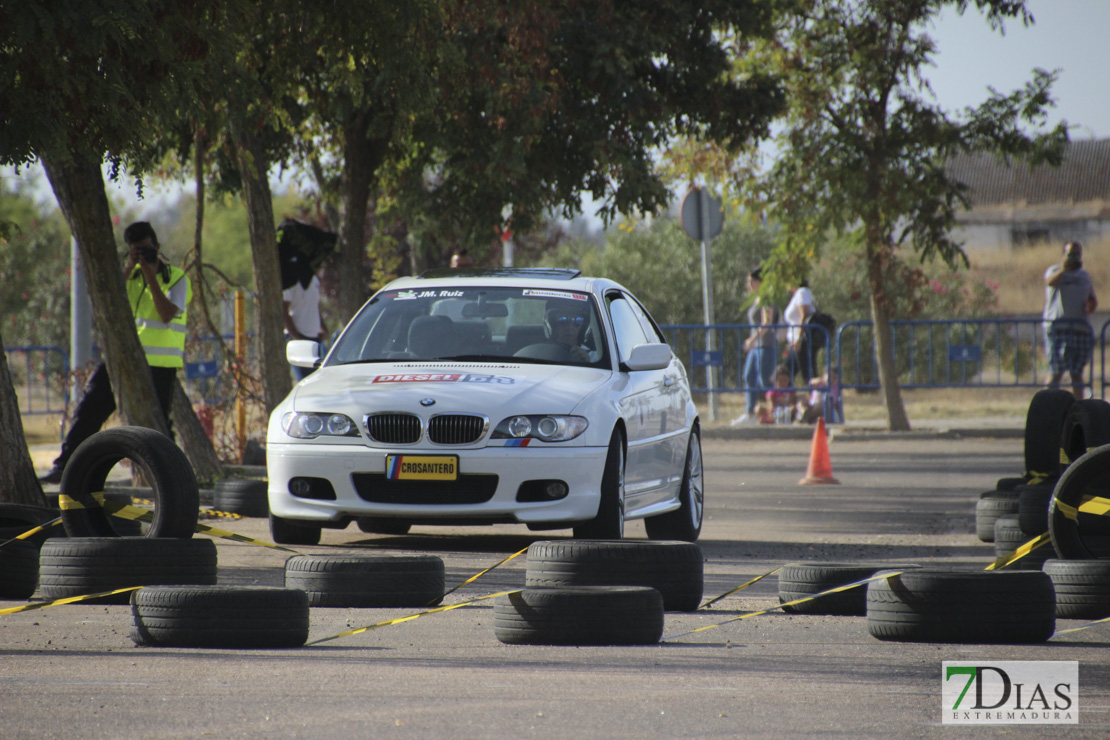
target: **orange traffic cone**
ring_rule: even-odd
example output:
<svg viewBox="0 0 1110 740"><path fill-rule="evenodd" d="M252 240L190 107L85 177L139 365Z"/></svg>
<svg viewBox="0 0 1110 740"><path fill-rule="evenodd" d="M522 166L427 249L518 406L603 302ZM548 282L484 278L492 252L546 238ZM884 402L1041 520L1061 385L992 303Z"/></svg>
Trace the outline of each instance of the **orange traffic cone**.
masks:
<svg viewBox="0 0 1110 740"><path fill-rule="evenodd" d="M825 484L839 484L839 481L832 477L832 472L828 449L827 437L824 419L819 417L812 444L811 453L806 476L800 481L798 485Z"/></svg>

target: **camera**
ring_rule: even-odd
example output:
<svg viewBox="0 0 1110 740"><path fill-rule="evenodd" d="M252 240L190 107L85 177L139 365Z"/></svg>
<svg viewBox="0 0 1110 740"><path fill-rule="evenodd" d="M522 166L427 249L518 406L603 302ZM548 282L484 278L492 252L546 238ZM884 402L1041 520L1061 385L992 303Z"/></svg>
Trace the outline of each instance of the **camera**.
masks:
<svg viewBox="0 0 1110 740"><path fill-rule="evenodd" d="M150 263L152 264L157 262L158 256L158 250L154 247L142 246L144 247L140 247L140 257L143 262Z"/></svg>

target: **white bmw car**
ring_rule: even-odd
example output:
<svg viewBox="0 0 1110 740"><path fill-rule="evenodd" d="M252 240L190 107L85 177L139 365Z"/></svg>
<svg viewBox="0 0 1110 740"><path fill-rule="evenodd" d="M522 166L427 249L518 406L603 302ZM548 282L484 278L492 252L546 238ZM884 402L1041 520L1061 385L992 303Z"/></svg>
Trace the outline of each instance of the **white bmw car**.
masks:
<svg viewBox="0 0 1110 740"><path fill-rule="evenodd" d="M317 368L272 412L266 449L271 532L278 544L316 544L322 527L342 528L354 521L366 532L403 535L412 525L524 523L532 530L571 529L577 538L621 539L626 520L644 518L649 538L696 541L702 525L704 498L699 422L685 371L647 311L623 286L606 279L581 277L574 269L510 269L437 271L394 281L372 297L353 318L324 358L317 342L292 341L286 347L292 365Z"/></svg>

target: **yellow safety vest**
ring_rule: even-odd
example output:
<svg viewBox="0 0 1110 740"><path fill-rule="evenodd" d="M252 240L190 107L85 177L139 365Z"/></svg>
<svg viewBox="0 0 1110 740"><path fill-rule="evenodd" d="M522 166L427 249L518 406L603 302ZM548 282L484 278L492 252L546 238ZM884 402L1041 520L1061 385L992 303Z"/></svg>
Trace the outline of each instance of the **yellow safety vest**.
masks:
<svg viewBox="0 0 1110 740"><path fill-rule="evenodd" d="M187 310L183 310L179 315L169 322L163 322L155 307L146 282L138 266L127 281L127 292L130 305L134 314L138 336L143 347L148 364L153 367L183 368L185 347ZM186 305L191 302L192 294L191 284L184 271L174 266L169 266L169 279L164 279L162 269L157 270L157 281L167 297L171 289L179 280L184 279L186 287Z"/></svg>

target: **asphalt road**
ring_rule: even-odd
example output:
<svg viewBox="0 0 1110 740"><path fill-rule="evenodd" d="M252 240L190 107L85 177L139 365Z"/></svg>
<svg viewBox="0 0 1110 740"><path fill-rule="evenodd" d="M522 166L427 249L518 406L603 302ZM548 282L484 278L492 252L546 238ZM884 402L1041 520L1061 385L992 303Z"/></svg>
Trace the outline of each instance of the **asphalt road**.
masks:
<svg viewBox="0 0 1110 740"><path fill-rule="evenodd" d="M215 650L136 647L129 638L130 607L69 605L0 616L0 730L5 738L217 737L221 738L484 737L603 738L746 737L784 738L823 734L851 737L1106 737L1110 724L1110 623L1060 636L1038 645L962 645L883 642L868 635L865 618L770 614L732 622L738 616L778 604L774 575L704 610L667 614L662 644L642 647L552 647L503 645L493 636L491 601L294 650ZM974 501L1001 477L1021 474L1022 439L898 438L885 434L832 441L831 461L839 486L799 486L810 452L810 440L708 439L705 444L708 509L703 535L707 600L790 561L874 561L983 568L993 560L993 547L974 536ZM941 724L941 662L945 660L1079 661L1079 725L962 727ZM564 537L566 532L531 533L522 527L454 529L417 528L407 537L366 535L354 528L326 531L318 553L337 549L430 553L444 558L449 588L537 540ZM220 583L282 585L285 553L247 544L219 541ZM310 642L415 612L410 609L312 609ZM525 564L522 555L448 597L448 603L523 586ZM218 520L214 524L248 536L269 537L263 520ZM629 536L644 537L642 523L632 523ZM1058 630L1084 623L1059 620ZM0 609L20 603L0 600Z"/></svg>

